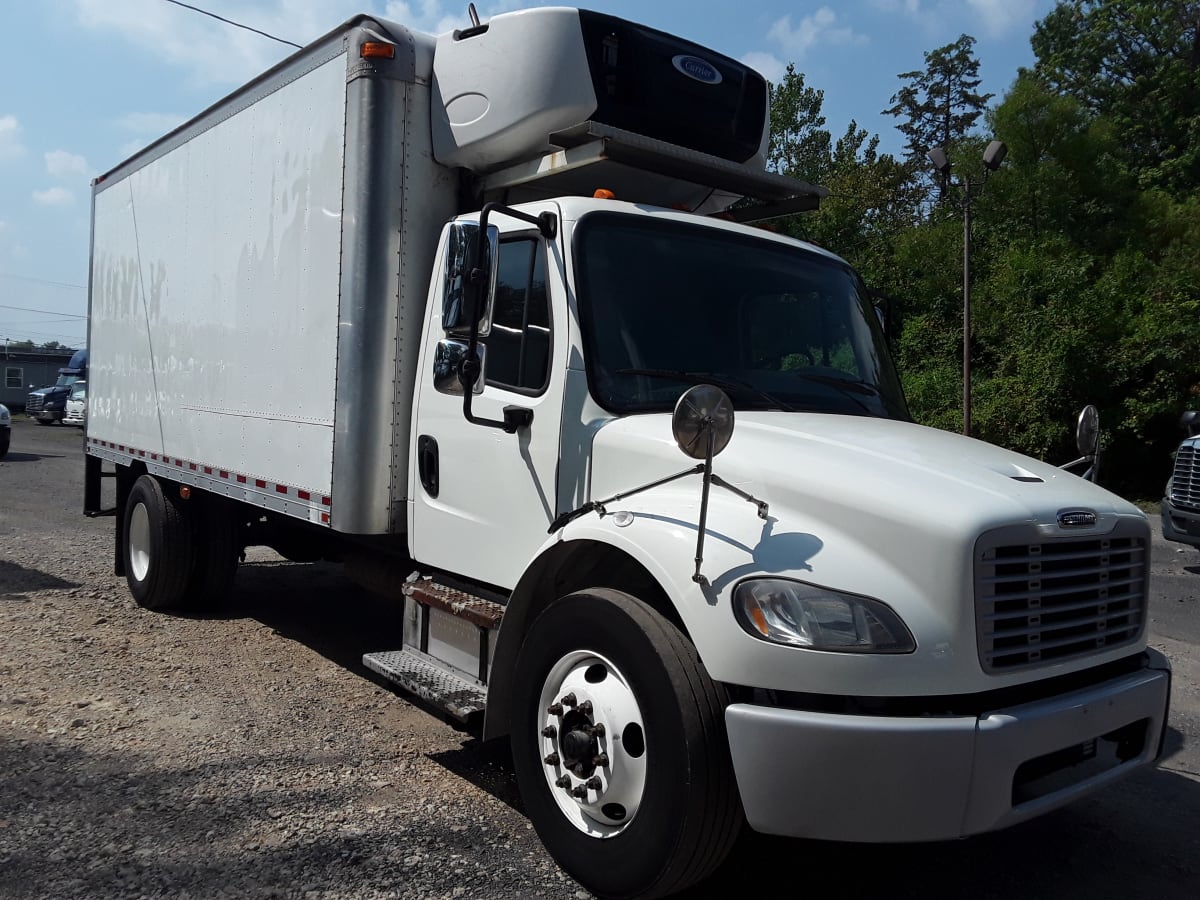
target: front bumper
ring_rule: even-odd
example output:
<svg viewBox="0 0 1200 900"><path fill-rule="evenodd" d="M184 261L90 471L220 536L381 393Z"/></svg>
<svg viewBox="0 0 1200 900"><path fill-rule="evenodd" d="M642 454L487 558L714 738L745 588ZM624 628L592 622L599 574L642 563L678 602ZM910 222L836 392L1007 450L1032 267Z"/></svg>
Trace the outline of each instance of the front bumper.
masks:
<svg viewBox="0 0 1200 900"><path fill-rule="evenodd" d="M61 421L64 415L63 410L51 410L43 409L32 413L31 416L36 419L45 422Z"/></svg>
<svg viewBox="0 0 1200 900"><path fill-rule="evenodd" d="M1085 689L977 716L919 717L856 716L737 704L727 707L726 722L737 781L749 824L762 833L854 842L898 842L947 840L1007 827L1057 808L1156 760L1160 754L1170 692L1170 664L1160 653L1149 651L1148 668Z"/></svg>
<svg viewBox="0 0 1200 900"><path fill-rule="evenodd" d="M1200 548L1200 513L1185 511L1173 505L1168 498L1164 498L1161 503L1161 519L1163 536L1166 540L1187 544Z"/></svg>

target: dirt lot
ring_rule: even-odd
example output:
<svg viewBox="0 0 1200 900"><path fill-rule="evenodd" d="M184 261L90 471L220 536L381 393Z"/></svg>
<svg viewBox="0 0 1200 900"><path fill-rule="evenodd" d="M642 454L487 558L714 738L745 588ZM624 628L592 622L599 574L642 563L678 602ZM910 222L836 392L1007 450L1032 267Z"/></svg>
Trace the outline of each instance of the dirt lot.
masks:
<svg viewBox="0 0 1200 900"><path fill-rule="evenodd" d="M167 616L138 609L111 570L112 520L80 517L82 469L79 432L16 422L11 452L0 469L0 898L248 897L587 897L550 861L521 811L505 747L482 744L374 681L359 659L398 632L398 608L350 586L335 567L291 565L266 552L254 552L239 574L236 598L227 613L210 619ZM693 896L772 895L781 876L801 890L880 898L1193 897L1200 880L1200 696L1197 660L1199 554L1156 545L1155 568L1164 592L1152 604L1152 642L1173 657L1177 672L1169 757L1158 771L1139 775L1107 793L1008 832L950 844L876 847L805 843L747 836L718 878Z"/></svg>

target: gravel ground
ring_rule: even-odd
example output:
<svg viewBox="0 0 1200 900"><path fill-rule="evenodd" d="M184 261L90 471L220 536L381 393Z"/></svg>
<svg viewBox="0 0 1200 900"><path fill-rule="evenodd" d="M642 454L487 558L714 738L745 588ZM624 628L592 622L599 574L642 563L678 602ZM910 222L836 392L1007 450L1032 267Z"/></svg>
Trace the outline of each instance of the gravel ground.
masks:
<svg viewBox="0 0 1200 900"><path fill-rule="evenodd" d="M229 609L218 617L192 618L150 613L135 606L122 579L111 575L112 519L81 518L82 458L78 431L16 422L11 452L0 466L0 898L458 898L586 898L590 896L552 863L522 812L504 742L485 744L381 684L360 664L363 652L396 648L399 606L356 589L332 566L293 565L262 549L251 550ZM688 894L689 898L778 896L781 877L800 891L885 900L1138 897L1191 900L1200 879L1200 679L1195 552L1157 547L1151 642L1171 655L1176 667L1168 759L1106 792L1008 831L942 844L867 846L791 841L746 834L718 876Z"/></svg>
<svg viewBox="0 0 1200 900"><path fill-rule="evenodd" d="M504 745L485 745L371 680L360 659L375 635L398 634L398 608L348 585L335 567L291 565L263 549L252 550L228 613L216 617L192 618L148 613L135 605L122 579L111 575L111 519L85 519L77 514L82 494L78 433L17 423L13 452L0 465L0 894L14 898L204 897L421 898L588 897L552 862L522 814ZM59 471L72 490L33 476Z"/></svg>

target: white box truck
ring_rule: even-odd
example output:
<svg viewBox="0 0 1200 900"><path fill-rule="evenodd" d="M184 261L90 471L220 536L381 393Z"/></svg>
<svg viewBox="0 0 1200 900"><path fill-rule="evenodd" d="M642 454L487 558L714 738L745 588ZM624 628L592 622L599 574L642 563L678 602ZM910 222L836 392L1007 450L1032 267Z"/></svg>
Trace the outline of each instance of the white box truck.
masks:
<svg viewBox="0 0 1200 900"><path fill-rule="evenodd" d="M403 602L396 635L364 659L369 667L492 738L508 737L526 810L551 854L586 887L602 897L663 896L700 880L721 862L744 821L762 833L863 842L945 840L1017 824L1150 765L1161 753L1171 679L1167 660L1147 647L1149 528L1137 508L1077 476L975 440L913 424L862 280L835 254L737 221L816 206L822 190L763 171L768 119L766 82L746 66L678 38L593 12L543 7L435 37L375 17L355 17L95 181L89 343L92 354L85 510L99 512L101 476L116 476L115 566L144 607L201 609L224 600L244 546L267 544L291 559L340 559L351 575Z"/></svg>

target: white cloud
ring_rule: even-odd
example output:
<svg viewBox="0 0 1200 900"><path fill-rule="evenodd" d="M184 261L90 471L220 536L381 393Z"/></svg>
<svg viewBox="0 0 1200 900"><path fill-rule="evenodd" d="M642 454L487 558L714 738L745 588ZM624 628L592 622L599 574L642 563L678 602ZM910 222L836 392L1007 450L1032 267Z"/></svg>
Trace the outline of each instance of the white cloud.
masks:
<svg viewBox="0 0 1200 900"><path fill-rule="evenodd" d="M68 205L74 202L74 196L71 191L61 187L52 187L43 191L34 191L32 196L35 202L41 205L50 206L63 206Z"/></svg>
<svg viewBox="0 0 1200 900"><path fill-rule="evenodd" d="M823 6L810 15L806 15L793 27L790 13L775 21L768 31L768 39L776 43L794 59L802 56L817 43L839 45L864 42L866 38L847 26L839 26L837 14L829 7Z"/></svg>
<svg viewBox="0 0 1200 900"><path fill-rule="evenodd" d="M150 55L190 72L202 84L236 85L242 83L294 52L296 48L169 3L115 3L110 0L74 0L78 23L87 29L116 35ZM214 13L286 41L303 44L321 36L358 11L362 3L355 0L272 0L252 5L225 0L214 0L204 5Z"/></svg>
<svg viewBox="0 0 1200 900"><path fill-rule="evenodd" d="M55 150L44 153L48 173L55 176L71 176L76 175L86 177L90 176L91 171L85 158L80 155L61 150Z"/></svg>
<svg viewBox="0 0 1200 900"><path fill-rule="evenodd" d="M0 161L15 158L23 154L25 149L20 140L21 126L14 115L2 115L0 119Z"/></svg>
<svg viewBox="0 0 1200 900"><path fill-rule="evenodd" d="M1016 27L1026 28L1033 17L1035 0L967 0L969 6L978 13L985 27L991 36L998 37L1006 34Z"/></svg>
<svg viewBox="0 0 1200 900"><path fill-rule="evenodd" d="M740 61L758 72L769 81L776 84L780 82L786 73L786 64L776 56L768 52L752 51L742 56Z"/></svg>
<svg viewBox="0 0 1200 900"><path fill-rule="evenodd" d="M889 12L902 12L913 18L920 18L922 11L921 4L921 0L872 0L872 5L879 9Z"/></svg>

